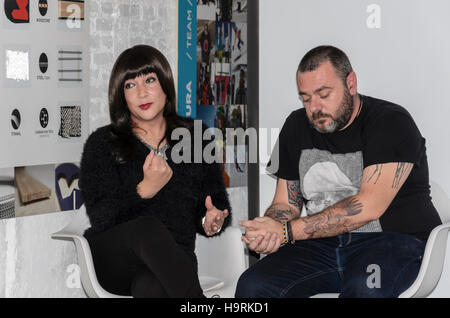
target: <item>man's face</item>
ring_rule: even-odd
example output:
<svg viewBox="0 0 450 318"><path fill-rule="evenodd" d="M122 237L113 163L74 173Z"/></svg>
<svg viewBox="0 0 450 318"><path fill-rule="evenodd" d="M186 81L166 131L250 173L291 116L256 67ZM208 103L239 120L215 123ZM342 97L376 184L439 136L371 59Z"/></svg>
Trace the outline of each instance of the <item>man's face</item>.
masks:
<svg viewBox="0 0 450 318"><path fill-rule="evenodd" d="M333 133L345 127L349 122L354 110L354 103L353 98L349 89L337 75L330 61L325 61L316 70L297 74L297 81L299 93L304 105L311 126L321 133Z"/></svg>

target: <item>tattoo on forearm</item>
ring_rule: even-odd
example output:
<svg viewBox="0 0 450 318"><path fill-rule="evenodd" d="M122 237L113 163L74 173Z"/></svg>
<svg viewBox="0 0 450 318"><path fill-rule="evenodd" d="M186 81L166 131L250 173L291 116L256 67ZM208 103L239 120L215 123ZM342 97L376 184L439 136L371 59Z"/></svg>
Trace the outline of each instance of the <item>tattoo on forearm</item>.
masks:
<svg viewBox="0 0 450 318"><path fill-rule="evenodd" d="M303 203L302 198L300 192L300 181L287 181L288 201L288 202L296 207L301 211Z"/></svg>
<svg viewBox="0 0 450 318"><path fill-rule="evenodd" d="M362 212L363 206L354 195L343 200L315 215L301 219L304 223L304 233L308 239L315 238L336 236L337 235L349 232L363 225L361 222L356 223L350 217L360 214Z"/></svg>
<svg viewBox="0 0 450 318"><path fill-rule="evenodd" d="M377 164L374 169L371 175L367 176L364 181L367 183L371 182L373 179L373 184L376 184L379 179L381 175L383 165L379 164Z"/></svg>
<svg viewBox="0 0 450 318"><path fill-rule="evenodd" d="M291 209L286 209L287 205L274 204L268 208L265 214L265 216L267 216L271 218L280 222L286 222L294 219L298 217L295 211Z"/></svg>
<svg viewBox="0 0 450 318"><path fill-rule="evenodd" d="M396 189L400 187L406 179L405 176L408 176L413 167L413 164L409 163L398 163L396 170L395 176L392 184L392 188Z"/></svg>

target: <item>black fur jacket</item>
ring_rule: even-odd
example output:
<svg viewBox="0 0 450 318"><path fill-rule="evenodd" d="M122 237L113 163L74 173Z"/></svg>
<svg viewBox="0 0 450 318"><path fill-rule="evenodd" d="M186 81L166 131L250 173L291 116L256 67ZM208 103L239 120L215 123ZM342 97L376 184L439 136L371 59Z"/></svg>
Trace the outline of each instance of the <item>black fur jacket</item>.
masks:
<svg viewBox="0 0 450 318"><path fill-rule="evenodd" d="M135 218L151 215L162 221L174 237L175 241L195 259L194 253L196 232L206 236L201 222L206 213L205 198L210 195L213 203L219 210L228 209L229 215L225 220L221 232L231 223L231 209L223 179L221 167L218 163L208 164L204 163L183 163L175 164L171 159L171 147L166 151L167 161L173 172L172 178L160 191L156 196L150 199L143 199L137 194L136 186L143 178L143 164L150 151L139 139L133 136L131 142L135 150L132 160L120 161L115 159L110 126L104 126L93 132L85 143L81 163L80 188L84 199L91 226L83 235L88 238L98 233Z"/></svg>

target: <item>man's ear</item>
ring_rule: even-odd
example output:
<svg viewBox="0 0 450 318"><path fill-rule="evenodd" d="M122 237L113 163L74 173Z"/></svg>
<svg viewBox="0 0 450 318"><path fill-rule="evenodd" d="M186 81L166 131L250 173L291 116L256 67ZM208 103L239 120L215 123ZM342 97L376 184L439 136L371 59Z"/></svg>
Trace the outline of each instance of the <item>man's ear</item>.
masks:
<svg viewBox="0 0 450 318"><path fill-rule="evenodd" d="M348 89L349 89L350 93L352 96L356 94L357 92L357 77L355 72L351 72L347 77L346 81Z"/></svg>

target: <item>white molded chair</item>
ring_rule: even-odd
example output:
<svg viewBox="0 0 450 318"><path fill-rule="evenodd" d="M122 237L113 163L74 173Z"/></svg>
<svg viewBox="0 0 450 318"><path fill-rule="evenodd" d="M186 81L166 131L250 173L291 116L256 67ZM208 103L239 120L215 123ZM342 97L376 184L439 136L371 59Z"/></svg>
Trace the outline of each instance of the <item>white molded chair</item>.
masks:
<svg viewBox="0 0 450 318"><path fill-rule="evenodd" d="M426 245L421 266L417 277L413 284L405 291L398 298L423 298L428 296L436 288L442 273L448 241L448 234L450 230L450 200L441 187L431 181L431 194L433 203L440 215L443 224L437 227L431 232ZM316 294L310 298L336 298L340 295L336 293L328 293L326 294Z"/></svg>
<svg viewBox="0 0 450 318"><path fill-rule="evenodd" d="M206 297L234 297L234 293L238 279L247 266L244 251L244 244L241 240L241 232L239 228L235 227L229 227L220 236L208 238L197 235L196 246L195 251L198 259L199 279ZM96 275L91 252L88 242L83 235L84 231L91 226L86 212L84 204L75 214L70 223L65 228L58 232L51 235L53 239L65 240L74 242L80 269L80 273L82 286L87 296L91 298L130 298L130 296L123 296L112 294L103 289L99 283Z"/></svg>

